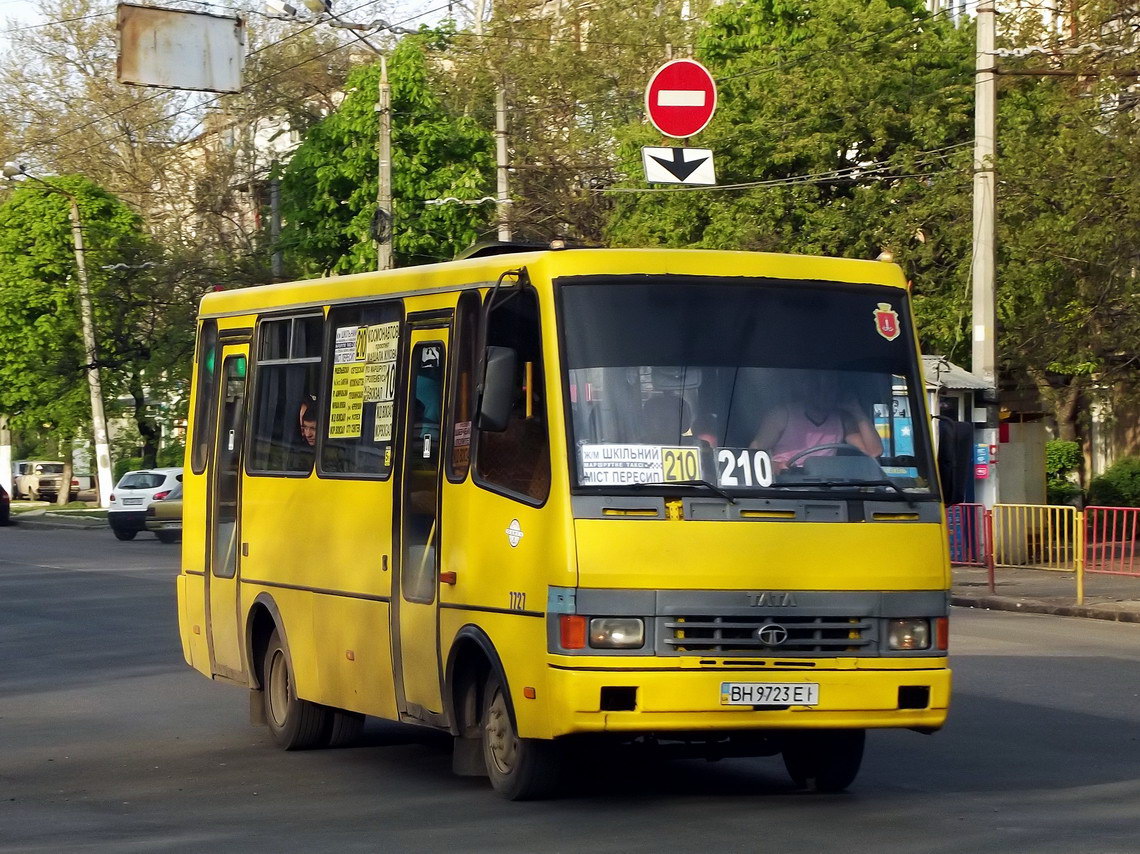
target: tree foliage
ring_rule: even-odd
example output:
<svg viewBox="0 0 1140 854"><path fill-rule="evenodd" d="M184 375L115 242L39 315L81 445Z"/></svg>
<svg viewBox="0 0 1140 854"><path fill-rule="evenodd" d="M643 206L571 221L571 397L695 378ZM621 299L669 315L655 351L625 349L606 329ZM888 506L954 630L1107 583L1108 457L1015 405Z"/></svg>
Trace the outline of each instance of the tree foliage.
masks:
<svg viewBox="0 0 1140 854"><path fill-rule="evenodd" d="M67 196L30 182L12 191L0 208L0 342L0 409L10 414L15 428L50 425L70 438L91 415L84 370L87 362L80 333L75 262ZM82 178L72 176L53 179L50 183L75 196L85 227L85 238L91 247L86 260L97 288L100 266L116 262L139 238L137 217L114 197Z"/></svg>
<svg viewBox="0 0 1140 854"><path fill-rule="evenodd" d="M428 200L447 197L473 200L492 192L493 136L473 119L449 110L434 87L431 63L447 42L426 35L405 38L393 53L387 68L391 87L392 237L397 264L444 260L474 242L486 220L485 210L456 204L425 205ZM348 78L346 96L338 109L311 129L285 169L282 184L282 208L286 223L282 239L290 260L302 274L359 272L376 268L375 233L387 224L376 222L378 175L377 139L380 122L376 110L380 72L379 63L356 69Z"/></svg>
<svg viewBox="0 0 1140 854"><path fill-rule="evenodd" d="M554 6L519 0L495 3L492 19L481 32L466 32L456 37L453 98L485 127L495 127L494 103L497 89L505 90L511 168L511 225L515 238L543 240L565 236L587 244L602 242L611 202L599 191L618 180L615 129L643 120L645 85L654 68L664 62L675 48L678 55L688 50L700 26L700 15L713 4L705 0L682 4L681 0L630 3L619 0L564 0Z"/></svg>
<svg viewBox="0 0 1140 854"><path fill-rule="evenodd" d="M134 402L127 414L134 422L142 439L145 457L153 460L159 433L150 403L153 399L176 400L174 392L185 387L192 344L194 303L203 286L178 265L169 261L143 231L140 215L105 190L79 176L63 176L42 182L23 182L0 206L0 342L0 410L12 415L14 427L27 429L47 424L67 440L91 417L86 377L87 357L80 330L77 275L69 211L72 197L80 212L104 397L110 415L115 415L114 400L126 396Z"/></svg>
<svg viewBox="0 0 1140 854"><path fill-rule="evenodd" d="M718 79L719 103L714 121L692 144L714 150L719 188L620 194L608 229L612 240L623 245L654 244L812 253L869 258L890 247L913 275L934 274L946 248L923 207L932 182L948 171L957 184L963 180L952 150L968 141L972 88L968 70L972 64L971 35L944 17L930 17L921 3L848 0L794 2L759 1L713 9L698 42L697 56ZM628 189L642 187L639 146L662 143L653 130L634 124L622 133ZM923 243L914 239L921 227Z"/></svg>

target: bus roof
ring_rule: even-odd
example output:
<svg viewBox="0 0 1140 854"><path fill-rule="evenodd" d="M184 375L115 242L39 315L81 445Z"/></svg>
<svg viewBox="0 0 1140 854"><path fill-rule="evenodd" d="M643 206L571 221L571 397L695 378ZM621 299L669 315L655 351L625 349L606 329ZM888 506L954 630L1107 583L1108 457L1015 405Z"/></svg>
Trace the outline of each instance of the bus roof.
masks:
<svg viewBox="0 0 1140 854"><path fill-rule="evenodd" d="M270 309L319 305L341 301L452 290L464 286L493 284L502 272L526 266L534 281L549 281L557 277L611 275L675 275L733 277L760 277L876 284L904 288L906 284L901 268L892 263L803 255L691 249L568 249L506 253L425 265L306 280L209 293L201 299L200 316L241 315Z"/></svg>

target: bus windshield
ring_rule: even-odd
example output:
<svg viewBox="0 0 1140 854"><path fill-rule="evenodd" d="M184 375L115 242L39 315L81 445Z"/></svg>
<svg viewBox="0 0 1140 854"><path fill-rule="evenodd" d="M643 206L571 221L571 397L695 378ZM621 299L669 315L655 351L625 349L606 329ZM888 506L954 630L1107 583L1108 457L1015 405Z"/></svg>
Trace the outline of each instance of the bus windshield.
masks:
<svg viewBox="0 0 1140 854"><path fill-rule="evenodd" d="M826 493L830 496L911 500L937 497L915 349L904 293L884 286L747 278L614 276L560 280L560 299L572 440L574 488L579 491L654 491L655 487L706 485L727 496Z"/></svg>

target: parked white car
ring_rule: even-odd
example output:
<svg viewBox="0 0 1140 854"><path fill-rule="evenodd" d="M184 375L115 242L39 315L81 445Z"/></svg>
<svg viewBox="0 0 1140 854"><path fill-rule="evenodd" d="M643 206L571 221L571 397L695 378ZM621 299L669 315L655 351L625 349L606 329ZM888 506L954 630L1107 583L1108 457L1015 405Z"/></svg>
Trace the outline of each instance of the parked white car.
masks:
<svg viewBox="0 0 1140 854"><path fill-rule="evenodd" d="M183 468L159 468L131 471L124 474L111 493L107 519L113 532L119 540L132 540L138 532L146 529L146 511L152 502L166 498L175 487L182 482Z"/></svg>

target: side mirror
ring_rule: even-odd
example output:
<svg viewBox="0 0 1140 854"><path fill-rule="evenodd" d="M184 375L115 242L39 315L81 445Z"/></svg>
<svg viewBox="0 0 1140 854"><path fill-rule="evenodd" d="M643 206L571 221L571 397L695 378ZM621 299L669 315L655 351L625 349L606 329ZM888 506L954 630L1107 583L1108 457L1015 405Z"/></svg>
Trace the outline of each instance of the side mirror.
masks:
<svg viewBox="0 0 1140 854"><path fill-rule="evenodd" d="M962 503L965 499L967 483L972 474L972 461L973 425L966 422L960 422L941 417L937 419L938 435L938 447L937 462L944 503L947 507Z"/></svg>
<svg viewBox="0 0 1140 854"><path fill-rule="evenodd" d="M506 430L515 394L517 355L514 349L504 347L488 346L485 352L483 390L480 405L478 425L481 430L500 432Z"/></svg>

